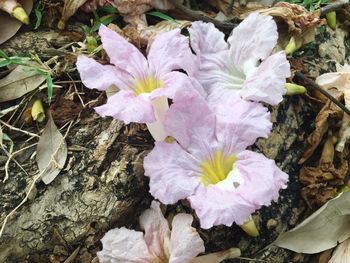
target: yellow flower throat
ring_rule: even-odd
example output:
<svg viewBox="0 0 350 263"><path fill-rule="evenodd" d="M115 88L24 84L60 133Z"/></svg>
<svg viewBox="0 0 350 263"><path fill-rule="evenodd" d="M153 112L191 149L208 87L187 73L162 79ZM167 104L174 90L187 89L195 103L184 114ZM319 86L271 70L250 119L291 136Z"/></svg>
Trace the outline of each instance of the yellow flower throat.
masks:
<svg viewBox="0 0 350 263"><path fill-rule="evenodd" d="M200 177L200 181L206 186L212 184L216 184L221 181L225 180L230 172L233 168L233 164L237 159L238 158L234 155L225 156L221 151L217 151L211 159L202 162L201 165L201 170L202 175Z"/></svg>
<svg viewBox="0 0 350 263"><path fill-rule="evenodd" d="M156 89L161 88L165 85L164 84L163 81L155 77L151 75L145 78L141 79L136 79L134 83L133 89L137 96L143 93L150 93Z"/></svg>

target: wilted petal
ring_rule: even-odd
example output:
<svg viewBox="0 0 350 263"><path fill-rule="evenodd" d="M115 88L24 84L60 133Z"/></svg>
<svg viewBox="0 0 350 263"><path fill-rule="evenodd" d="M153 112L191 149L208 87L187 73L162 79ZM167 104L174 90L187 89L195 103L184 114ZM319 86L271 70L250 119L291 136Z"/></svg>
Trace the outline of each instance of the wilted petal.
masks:
<svg viewBox="0 0 350 263"><path fill-rule="evenodd" d="M210 185L206 187L202 186L197 189L196 193L188 198L200 221L201 228L208 229L214 226L224 224L222 225L231 226L235 222L238 224L243 224L246 219L255 211L257 207L243 199L240 195L238 195L232 187L232 190L226 189L222 189L221 187L214 185Z"/></svg>
<svg viewBox="0 0 350 263"><path fill-rule="evenodd" d="M150 259L147 246L143 237L143 233L132 230L126 229L125 227L109 230L101 240L103 246L103 250L97 253L98 258L100 263L145 263L150 262Z"/></svg>
<svg viewBox="0 0 350 263"><path fill-rule="evenodd" d="M250 151L243 151L238 156L238 161L236 161L235 166L238 170L243 182L237 189L238 193L246 200L251 203L260 208L263 205L270 205L272 200L277 200L278 198L280 189L286 188L289 176L278 168L274 160L268 159L264 155Z"/></svg>
<svg viewBox="0 0 350 263"><path fill-rule="evenodd" d="M168 263L188 263L200 253L204 252L205 250L203 241L200 237L196 229L191 226L193 219L192 215L186 214L179 214L174 217L172 224L171 241L171 255Z"/></svg>
<svg viewBox="0 0 350 263"><path fill-rule="evenodd" d="M76 64L82 81L85 86L92 89L105 90L112 85L114 85L120 89L126 89L131 86L132 82L132 78L130 74L122 70L110 65L102 65L94 60L85 56L79 56Z"/></svg>
<svg viewBox="0 0 350 263"><path fill-rule="evenodd" d="M215 140L215 116L209 108L205 99L196 92L192 91L186 92L178 92L174 98L173 103L166 115L165 126L166 131L172 136L185 148L190 148L194 138L200 138L201 141L205 141L209 144Z"/></svg>
<svg viewBox="0 0 350 263"><path fill-rule="evenodd" d="M225 34L220 31L211 23L205 23L201 21L195 21L188 30L190 34L191 44L192 49L193 49L197 56L202 57L202 55L207 54L216 53L223 50L228 50L228 45L225 40Z"/></svg>
<svg viewBox="0 0 350 263"><path fill-rule="evenodd" d="M226 142L234 134L240 139L236 141L235 149L243 150L247 147L255 143L256 139L260 137L267 138L272 128L272 123L270 120L270 111L260 103L246 101L240 98L226 99L226 98L216 105L215 111L217 119L217 124L216 133L219 141Z"/></svg>
<svg viewBox="0 0 350 263"><path fill-rule="evenodd" d="M95 108L96 112L103 117L107 116L111 116L116 119L123 120L127 124L131 122L144 123L151 122L155 121L155 117L153 112L153 108L150 99L146 96L141 95L137 96L131 91L122 90L110 97L109 96L107 103L101 106Z"/></svg>
<svg viewBox="0 0 350 263"><path fill-rule="evenodd" d="M196 69L196 57L191 51L188 38L180 34L180 29L176 29L171 31L158 35L155 39L151 45L150 50L148 55L148 59L150 66L154 71L158 75L164 74L172 71L178 69L184 69L188 73L193 74Z"/></svg>
<svg viewBox="0 0 350 263"><path fill-rule="evenodd" d="M111 63L130 73L133 77L138 78L145 77L149 75L148 65L147 61L143 54L134 46L117 33L103 25L101 25L99 30L99 34L101 37L102 44L110 59Z"/></svg>
<svg viewBox="0 0 350 263"><path fill-rule="evenodd" d="M348 72L335 72L333 73L326 73L321 75L316 78L316 83L322 87L325 88L329 88L334 87L338 89L345 89L343 88L347 85L349 85L349 77L350 73Z"/></svg>
<svg viewBox="0 0 350 263"><path fill-rule="evenodd" d="M150 209L145 210L140 217L139 222L140 222L140 226L145 232L144 238L147 245L151 254L155 255L159 258L165 258L164 251L164 243L165 239L170 239L170 231L167 220L164 217L160 209L160 205L157 201L153 201Z"/></svg>
<svg viewBox="0 0 350 263"><path fill-rule="evenodd" d="M245 81L244 86L240 93L243 99L250 100L268 103L268 104L275 105L282 101L284 95L286 91L284 85L286 81L286 78L290 76L290 66L286 57L285 53L283 51L275 54L269 57L264 61L260 65L255 73Z"/></svg>
<svg viewBox="0 0 350 263"><path fill-rule="evenodd" d="M277 42L278 37L277 26L271 16L267 16L254 12L245 19L233 30L231 35L228 40L230 46L231 56L233 60L234 64L243 66L245 62L250 61L258 62L258 60L267 58L271 53Z"/></svg>
<svg viewBox="0 0 350 263"><path fill-rule="evenodd" d="M163 142L156 142L152 151L145 157L144 162L145 175L150 177L150 193L164 204L174 204L179 200L187 197L193 193L199 184L198 175L197 160L192 156L181 148L176 142L170 144Z"/></svg>

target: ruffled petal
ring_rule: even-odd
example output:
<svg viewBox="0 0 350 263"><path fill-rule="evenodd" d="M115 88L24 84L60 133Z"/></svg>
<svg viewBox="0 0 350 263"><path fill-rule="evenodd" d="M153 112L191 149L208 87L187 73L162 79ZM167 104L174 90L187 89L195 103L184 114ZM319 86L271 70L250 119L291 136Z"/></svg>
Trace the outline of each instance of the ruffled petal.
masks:
<svg viewBox="0 0 350 263"><path fill-rule="evenodd" d="M228 43L230 44L230 53L233 60L234 64L243 66L245 62L250 61L258 62L260 59L262 60L268 57L271 53L277 42L278 37L277 26L271 16L262 15L256 12L254 12L245 19L233 30L231 35L228 39Z"/></svg>
<svg viewBox="0 0 350 263"><path fill-rule="evenodd" d="M176 93L184 91L182 92L190 91L193 89L197 91L202 97L206 97L207 95L200 83L195 79L190 77L189 77L183 73L175 71L174 72L170 72L162 76L162 80L164 84L164 88L155 89L152 93L150 97L151 99L163 96L173 99L174 98Z"/></svg>
<svg viewBox="0 0 350 263"><path fill-rule="evenodd" d="M255 143L256 139L260 137L267 138L272 128L272 123L270 120L270 111L260 103L246 101L239 98L228 99L224 98L221 102L216 104L215 111L217 119L216 133L218 141L222 144L224 148L229 148L225 151L230 152L239 150L243 150L247 147ZM233 134L238 137L238 140L232 140L234 138ZM227 146L232 145L232 148Z"/></svg>
<svg viewBox="0 0 350 263"><path fill-rule="evenodd" d="M210 54L220 52L218 51L228 50L228 45L225 40L225 34L220 31L211 23L205 23L201 21L195 21L188 30L190 34L191 46L194 51L196 55L200 57L205 54Z"/></svg>
<svg viewBox="0 0 350 263"><path fill-rule="evenodd" d="M227 50L221 51L213 54L205 54L201 56L200 68L194 76L200 83L206 91L210 94L218 89L234 89L238 90L242 88L245 79L245 75L235 68L235 66L227 59L229 55Z"/></svg>
<svg viewBox="0 0 350 263"><path fill-rule="evenodd" d="M100 263L134 263L136 262L141 263L145 263L150 262L150 259L147 246L143 237L143 233L137 231L126 229L125 227L109 230L101 240L103 246L103 250L97 253L98 258Z"/></svg>
<svg viewBox="0 0 350 263"><path fill-rule="evenodd" d="M136 47L131 44L116 32L101 24L99 31L103 47L106 51L110 59L111 63L122 69L126 71L136 78L143 78L149 76L148 62L144 56Z"/></svg>
<svg viewBox="0 0 350 263"><path fill-rule="evenodd" d="M182 147L186 149L190 148L196 138L209 144L211 144L215 139L215 127L216 123L215 116L209 108L207 102L196 92L192 91L182 92L178 92L174 98L173 103L167 113L166 116L164 125L167 132L172 136L180 143Z"/></svg>
<svg viewBox="0 0 350 263"><path fill-rule="evenodd" d="M131 122L142 123L154 122L155 118L152 105L149 97L141 95L137 96L131 91L123 90L108 98L107 103L101 106L95 108L96 112L103 117L107 116L111 116L116 119L124 121L127 124Z"/></svg>
<svg viewBox="0 0 350 263"><path fill-rule="evenodd" d="M150 178L150 193L164 204L174 204L179 200L187 197L193 193L199 184L198 173L199 175L197 160L192 156L181 148L176 142L170 144L163 142L156 142L152 151L145 157L144 162L145 175Z"/></svg>
<svg viewBox="0 0 350 263"><path fill-rule="evenodd" d="M145 231L144 238L149 250L149 252L159 258L166 258L164 251L164 243L165 239L170 240L170 231L167 220L164 217L161 211L159 202L153 201L150 209L145 210L140 217L139 221L141 229Z"/></svg>
<svg viewBox="0 0 350 263"><path fill-rule="evenodd" d="M264 61L260 65L255 73L245 81L244 86L240 93L241 97L247 100L251 100L260 102L264 102L273 105L275 105L282 101L284 95L286 91L285 87L284 87L286 80L290 75L290 65L286 57L285 53L281 51L269 57Z"/></svg>
<svg viewBox="0 0 350 263"><path fill-rule="evenodd" d="M189 42L188 38L180 34L180 29L177 29L158 35L155 39L151 45L149 50L148 59L150 66L155 72L157 75L161 75L173 71L171 70L181 69L185 70L187 73L192 74L196 71L196 57L191 51L189 46Z"/></svg>
<svg viewBox="0 0 350 263"><path fill-rule="evenodd" d="M237 192L246 200L259 207L263 205L270 205L272 200L277 201L279 194L279 190L286 188L288 180L288 175L279 169L274 160L268 159L264 155L250 151L243 151L238 156L238 161L234 164L244 182L237 188Z"/></svg>
<svg viewBox="0 0 350 263"><path fill-rule="evenodd" d="M114 85L120 89L126 89L132 85L132 76L126 72L113 66L109 65L102 65L94 60L85 56L79 56L76 64L82 81L85 86L91 89L97 89L102 91L105 90L111 86Z"/></svg>
<svg viewBox="0 0 350 263"><path fill-rule="evenodd" d="M202 186L197 189L196 193L188 198L200 221L201 228L208 229L214 226L224 224L222 225L231 226L235 222L238 224L243 224L244 222L256 209L254 205L245 200L233 190L223 189L221 187L214 185L210 185L206 187Z"/></svg>
<svg viewBox="0 0 350 263"><path fill-rule="evenodd" d="M171 255L168 263L189 263L193 259L200 253L205 252L204 242L200 237L196 229L191 226L193 219L192 215L186 214L179 214L174 217L172 224L171 241Z"/></svg>

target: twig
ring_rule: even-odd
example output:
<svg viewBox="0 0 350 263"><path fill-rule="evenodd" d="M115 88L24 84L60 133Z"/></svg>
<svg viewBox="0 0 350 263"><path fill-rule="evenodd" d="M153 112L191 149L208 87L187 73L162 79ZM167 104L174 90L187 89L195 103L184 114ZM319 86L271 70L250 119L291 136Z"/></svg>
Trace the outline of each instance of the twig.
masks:
<svg viewBox="0 0 350 263"><path fill-rule="evenodd" d="M28 199L36 183L46 171L50 165L55 159L55 157L57 153L65 139L69 132L72 124L73 123L72 120L67 130L60 143L55 151L51 156L51 158L46 167L36 176L35 176L33 181L28 190L24 199L8 214L6 216L2 224L2 226L0 230L0 239L2 235L8 220Z"/></svg>
<svg viewBox="0 0 350 263"><path fill-rule="evenodd" d="M38 144L36 143L34 143L15 152L10 153L6 151L5 152L8 156L8 158L5 165L5 179L4 177L3 182L4 184L9 177L8 167L11 160L13 159L15 163L19 166L21 170L25 172L27 175L27 173L24 169L14 158L15 155L19 153L36 145ZM3 150L5 150L4 148Z"/></svg>
<svg viewBox="0 0 350 263"><path fill-rule="evenodd" d="M1 120L0 119L0 123L4 125L5 126L6 126L12 130L18 131L23 133L29 136L36 137L40 138L40 136L36 134L22 130L11 125Z"/></svg>
<svg viewBox="0 0 350 263"><path fill-rule="evenodd" d="M339 9L346 4L347 4L347 1L342 0L338 0L340 1L333 2L329 4L328 5L321 8L320 11L320 15L323 16L330 12L335 11Z"/></svg>
<svg viewBox="0 0 350 263"><path fill-rule="evenodd" d="M176 8L184 13L190 17L194 20L201 20L205 22L209 22L213 23L216 27L226 30L231 30L237 25L235 24L230 22L224 21L223 22L213 18L209 16L203 12L202 11L198 11L192 10L179 3L177 0L169 0Z"/></svg>
<svg viewBox="0 0 350 263"><path fill-rule="evenodd" d="M303 74L299 72L296 72L295 75L296 78L300 79L307 84L306 88L308 88L308 86L320 92L340 108L347 114L350 116L350 109L349 109L344 105L341 103L334 97L328 92L324 89L320 87L317 83L307 77Z"/></svg>

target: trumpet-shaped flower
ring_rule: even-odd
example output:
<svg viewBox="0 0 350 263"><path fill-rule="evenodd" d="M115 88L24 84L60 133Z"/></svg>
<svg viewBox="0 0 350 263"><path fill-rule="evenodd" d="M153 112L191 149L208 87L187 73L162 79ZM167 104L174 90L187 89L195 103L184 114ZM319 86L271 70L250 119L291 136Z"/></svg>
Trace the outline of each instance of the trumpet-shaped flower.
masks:
<svg viewBox="0 0 350 263"><path fill-rule="evenodd" d="M144 233L124 228L119 228L111 230L102 238L103 250L97 253L100 262L103 263L149 263L161 263L165 262L174 263L184 263L189 262L199 254L205 250L203 241L195 229L191 227L193 219L191 215L187 214L179 214L174 217L172 224L172 231L169 229L168 222L163 216L158 202L153 201L150 209L144 211L140 218L140 225Z"/></svg>
<svg viewBox="0 0 350 263"><path fill-rule="evenodd" d="M267 159L264 155L244 149L255 141L257 137L267 137L271 127L268 110L259 103L246 101L239 99L235 104L223 103L217 106L217 112L213 113L208 104L203 98L193 93L183 93L175 96L174 103L166 115L165 123L166 131L178 141L172 143L156 142L154 149L144 158L145 175L150 178L150 191L153 196L166 204L172 204L187 197L200 220L201 227L206 229L216 225L223 224L229 226L234 222L241 224L257 209L264 205L269 205L272 199L276 200L280 189L285 187L289 177L278 168L273 160Z"/></svg>
<svg viewBox="0 0 350 263"><path fill-rule="evenodd" d="M162 140L167 136L162 129L162 123L165 113L169 106L166 98L171 98L178 88L187 87L192 87L191 81L187 75L176 70L180 69L185 70L188 74L193 74L195 69L195 57L192 53L189 44L188 38L180 34L180 29L174 30L158 35L150 46L147 58L134 46L125 40L122 36L110 29L102 25L99 31L104 48L110 59L111 65L102 65L90 58L83 56L78 57L77 65L83 84L89 88L94 88L100 90L105 90L112 85L115 85L120 91L109 98L106 104L94 109L102 116L112 116L113 118L122 120L126 123L133 122L144 123L148 123L150 131L156 140Z"/></svg>
<svg viewBox="0 0 350 263"><path fill-rule="evenodd" d="M290 67L284 52L280 52L270 55L277 42L278 36L276 23L272 19L272 17L263 15L256 13L252 13L235 28L226 42L224 38L224 34L217 29L210 23L194 22L189 30L191 39L191 45L200 60L200 69L195 75L204 88L209 94L208 101L213 106L218 105L223 99L227 100L231 97L235 97L239 96L244 99L260 102L265 102L272 105L278 104L282 99L283 94L286 92L284 86L286 78L290 76Z"/></svg>

